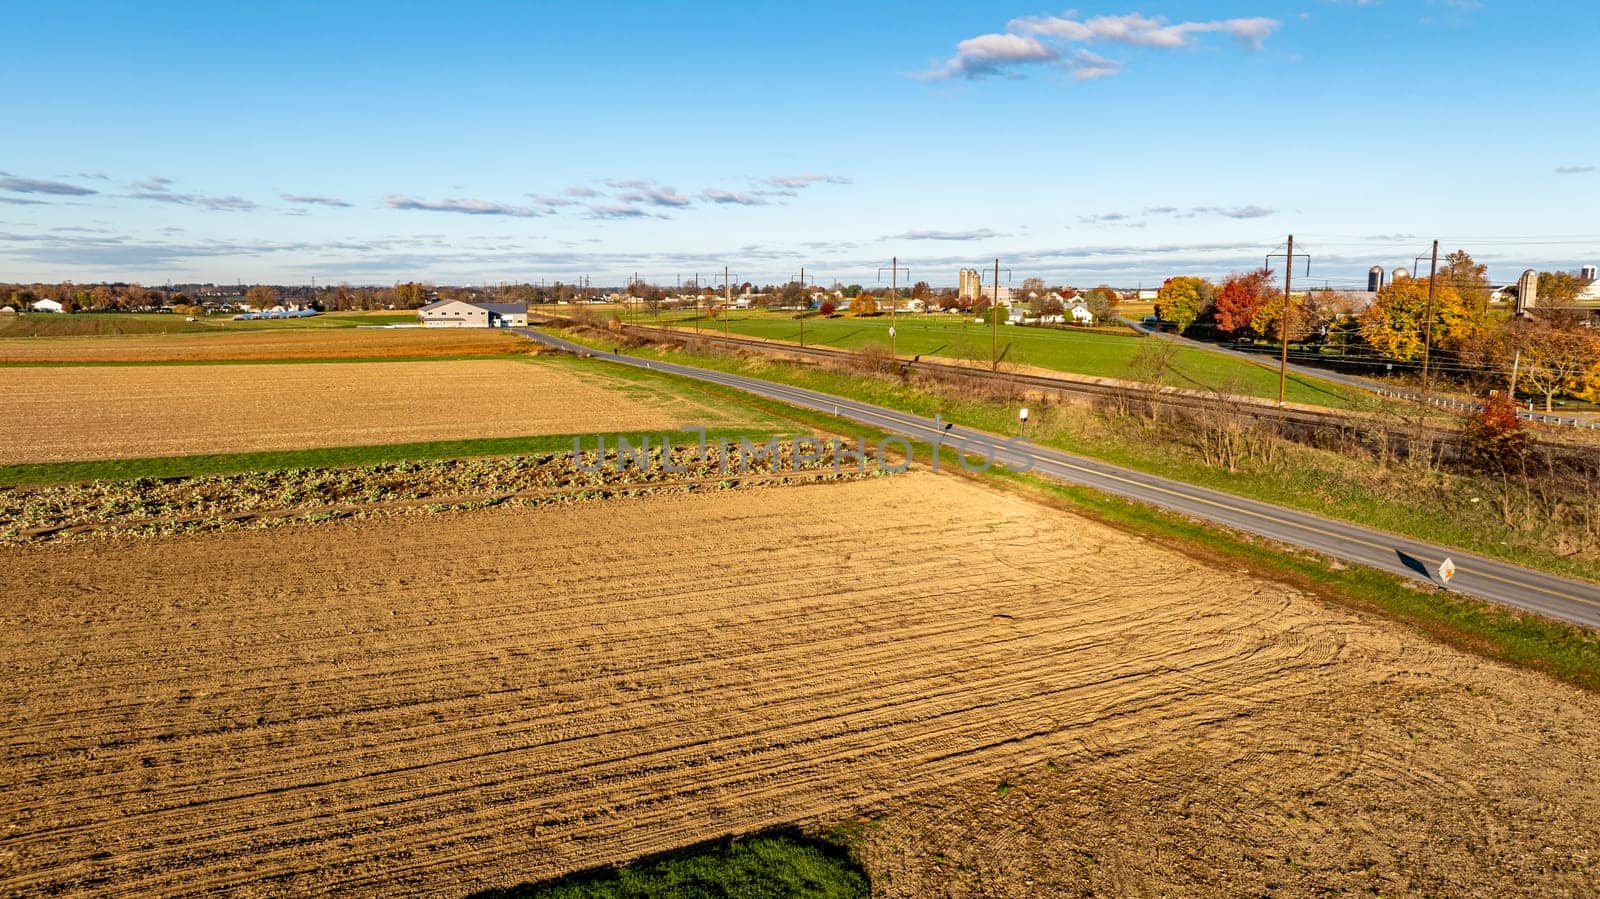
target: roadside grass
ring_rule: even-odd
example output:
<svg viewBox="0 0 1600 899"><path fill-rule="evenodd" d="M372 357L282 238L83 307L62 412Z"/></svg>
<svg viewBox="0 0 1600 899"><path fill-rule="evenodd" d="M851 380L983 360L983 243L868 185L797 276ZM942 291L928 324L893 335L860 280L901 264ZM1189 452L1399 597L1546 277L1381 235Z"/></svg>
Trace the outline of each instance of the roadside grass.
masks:
<svg viewBox="0 0 1600 899"><path fill-rule="evenodd" d="M1378 615L1408 626L1443 643L1477 655L1540 671L1590 691L1600 692L1600 632L1432 588L1422 588L1400 576L1357 565L1349 565L1197 521L1087 488L998 468L986 475L992 480L1109 525L1146 538L1194 559L1220 565L1244 566L1273 580L1293 586L1331 603Z"/></svg>
<svg viewBox="0 0 1600 899"><path fill-rule="evenodd" d="M1287 444L1279 461L1233 472L1205 463L1191 445L1153 429L1113 429L1095 421L1093 412L1080 405L1058 403L1044 407L1020 395L1010 404L898 382L885 378L776 361L697 354L648 346L630 352L784 383L945 420L1003 435L1017 433L1017 406L1028 405L1037 410L1026 435L1035 443L1164 477L1306 511L1559 574L1600 582L1600 564L1590 559L1559 555L1539 535L1513 531L1494 517L1491 487L1470 477L1442 472L1397 471L1386 477L1376 477L1369 463L1331 451ZM563 336L610 350L604 339L562 331Z"/></svg>
<svg viewBox="0 0 1600 899"><path fill-rule="evenodd" d="M1000 349L1006 362L1089 376L1143 381L1137 358L1146 339L1131 332L1003 325L1000 329ZM1163 379L1168 387L1217 391L1277 400L1279 383L1277 369L1227 355L1186 346L1173 346L1170 373ZM992 326L974 322L972 317L914 313L896 318L896 350L903 358L921 354L988 363L992 354ZM805 344L850 349L889 345L887 315L870 318L805 318L804 327ZM736 313L724 318L700 320L702 330L710 334L728 333L798 343L802 323L788 313ZM1331 382L1291 373L1287 382L1287 401L1339 408L1359 407L1372 401L1369 396ZM658 324L672 323L675 330L692 330L693 319L660 318ZM628 320L644 326L653 323L650 315L635 315Z"/></svg>
<svg viewBox="0 0 1600 899"><path fill-rule="evenodd" d="M621 867L609 867L570 875L559 879L475 894L471 899L678 899L682 897L760 897L767 899L864 899L872 894L867 876L846 850L834 844L811 838L791 829L739 839L723 839L661 854Z"/></svg>
<svg viewBox="0 0 1600 899"><path fill-rule="evenodd" d="M416 322L416 312L332 312L304 319L273 319L249 321L234 321L231 314L200 316L193 322L186 321L187 316L171 313L83 312L71 314L49 314L39 313L10 317L0 322L0 337L118 336L122 335L246 331L346 328Z"/></svg>

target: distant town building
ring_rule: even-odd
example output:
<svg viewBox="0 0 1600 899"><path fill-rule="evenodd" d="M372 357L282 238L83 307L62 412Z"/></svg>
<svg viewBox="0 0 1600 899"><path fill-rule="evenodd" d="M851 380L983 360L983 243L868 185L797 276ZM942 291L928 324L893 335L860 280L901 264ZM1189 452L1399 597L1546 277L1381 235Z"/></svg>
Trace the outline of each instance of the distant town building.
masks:
<svg viewBox="0 0 1600 899"><path fill-rule="evenodd" d="M473 303L457 300L439 300L418 308L418 318L423 327L466 327L499 328L527 326L527 305L522 303Z"/></svg>
<svg viewBox="0 0 1600 899"><path fill-rule="evenodd" d="M963 300L974 301L981 295L981 276L976 269L961 269L959 275L959 298Z"/></svg>

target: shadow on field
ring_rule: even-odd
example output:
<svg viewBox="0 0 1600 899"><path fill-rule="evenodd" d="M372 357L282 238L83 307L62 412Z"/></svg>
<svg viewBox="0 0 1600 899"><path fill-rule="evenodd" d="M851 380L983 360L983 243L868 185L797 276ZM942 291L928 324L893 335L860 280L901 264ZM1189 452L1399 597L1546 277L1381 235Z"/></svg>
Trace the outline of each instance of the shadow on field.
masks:
<svg viewBox="0 0 1600 899"><path fill-rule="evenodd" d="M605 865L553 879L469 894L465 899L577 899L583 897L750 896L775 897L828 897L832 899L866 899L871 893L868 877L843 846L810 837L794 826L784 826L737 838L726 836L638 859L624 866Z"/></svg>

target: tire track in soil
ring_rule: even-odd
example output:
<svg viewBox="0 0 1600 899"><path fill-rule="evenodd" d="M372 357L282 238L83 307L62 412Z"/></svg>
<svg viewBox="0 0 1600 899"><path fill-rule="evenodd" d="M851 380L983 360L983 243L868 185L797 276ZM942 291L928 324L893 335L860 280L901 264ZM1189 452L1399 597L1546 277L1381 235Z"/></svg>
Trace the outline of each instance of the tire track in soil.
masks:
<svg viewBox="0 0 1600 899"><path fill-rule="evenodd" d="M499 508L429 517L427 532L397 519L286 526L277 530L20 548L0 571L0 595L27 597L0 614L1 712L12 723L0 739L7 832L0 836L0 892L297 893L455 891L512 884L780 822L844 817L938 785L953 786L1067 755L1113 763L1217 731L1261 737L1246 762L1264 768L1306 749L1260 731L1277 710L1326 695L1331 684L1367 683L1370 656L1393 656L1393 641L1349 638L1349 620L1271 586L1198 566L1112 530L948 478L922 475L716 494L641 497L553 509ZM1397 762L1381 753L1339 754L1341 779ZM1439 780L1417 772L1408 789L1437 790Z"/></svg>

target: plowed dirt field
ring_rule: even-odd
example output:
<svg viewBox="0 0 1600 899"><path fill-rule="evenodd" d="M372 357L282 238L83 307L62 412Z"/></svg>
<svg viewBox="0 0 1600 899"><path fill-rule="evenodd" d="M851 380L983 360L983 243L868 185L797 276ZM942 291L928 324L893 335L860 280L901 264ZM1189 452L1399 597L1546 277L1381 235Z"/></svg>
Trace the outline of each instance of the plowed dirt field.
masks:
<svg viewBox="0 0 1600 899"><path fill-rule="evenodd" d="M1600 880L1600 700L1548 680L1463 655L1244 575L1205 567L1120 532L951 478L916 474L851 483L613 500L553 509L491 509L412 520L385 519L151 539L119 539L6 550L0 561L0 895L92 890L144 894L460 894L542 878L766 825L883 815L861 838L876 890L890 896L1303 893L1357 887L1390 893L1583 893Z"/></svg>
<svg viewBox="0 0 1600 899"><path fill-rule="evenodd" d="M7 369L7 389L0 392L0 464L238 452L528 435L664 429L716 419L715 411L683 402L676 409L630 394L625 383L556 359L486 359L418 362L39 368Z"/></svg>

